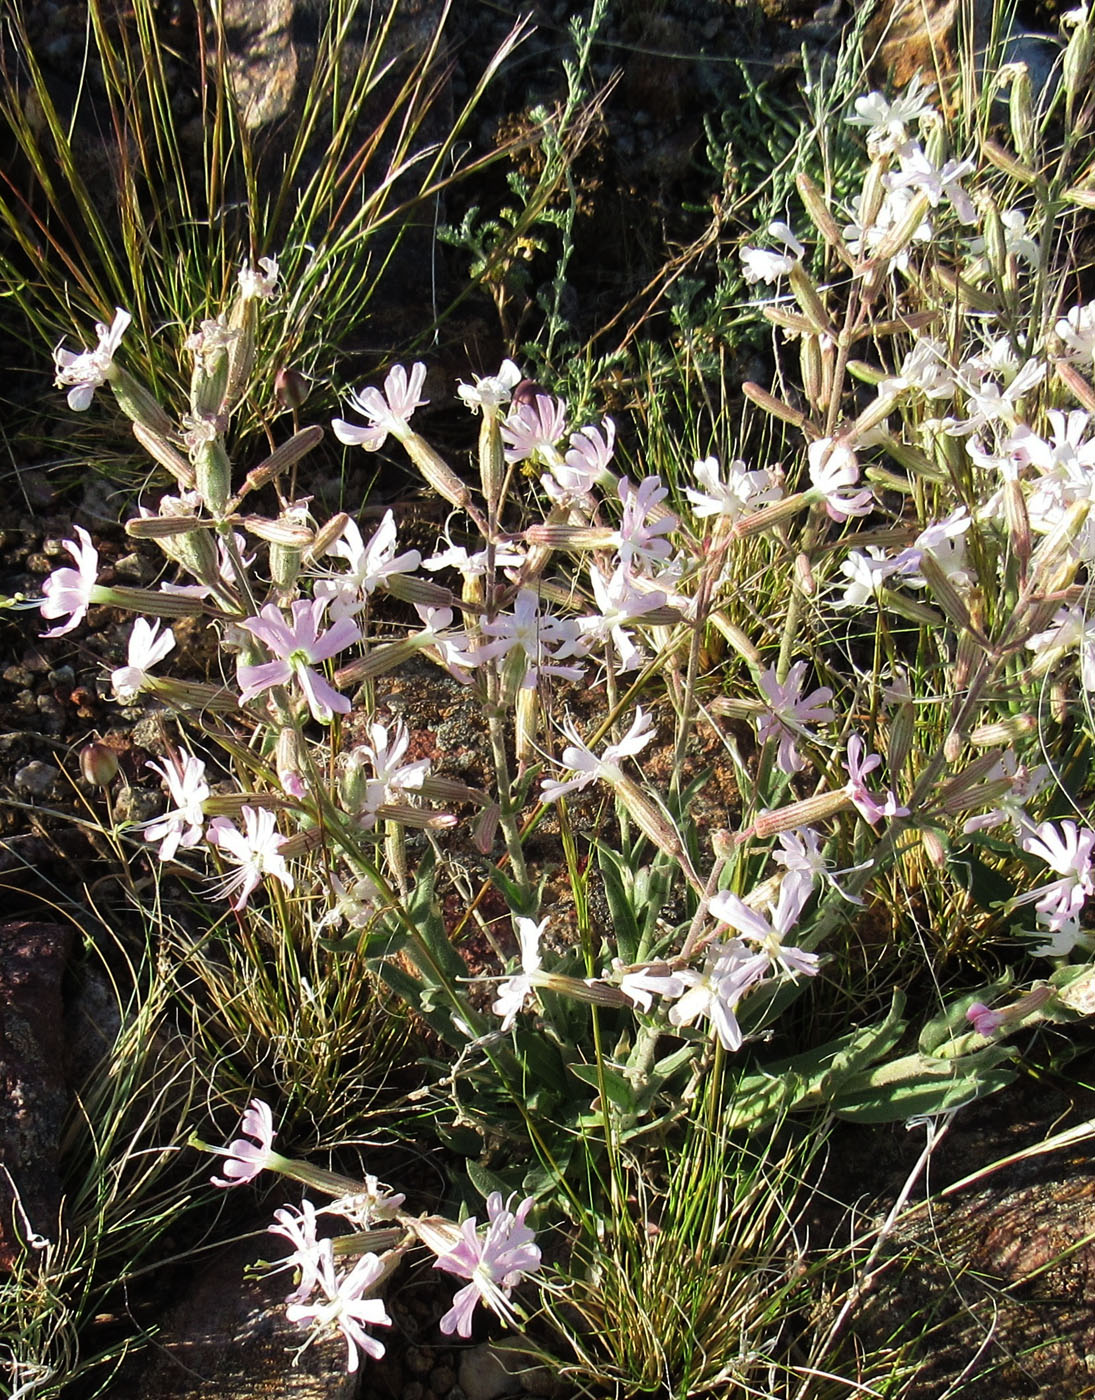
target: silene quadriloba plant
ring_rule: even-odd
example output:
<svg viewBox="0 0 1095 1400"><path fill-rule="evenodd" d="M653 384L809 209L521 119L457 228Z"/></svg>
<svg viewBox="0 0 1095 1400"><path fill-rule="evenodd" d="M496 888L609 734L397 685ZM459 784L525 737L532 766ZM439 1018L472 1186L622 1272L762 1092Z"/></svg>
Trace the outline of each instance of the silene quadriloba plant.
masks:
<svg viewBox="0 0 1095 1400"><path fill-rule="evenodd" d="M233 1188L273 1170L309 1189L299 1207L281 1207L270 1230L290 1245L288 1315L309 1334L342 1333L349 1367L383 1354L384 1284L406 1254L425 1249L460 1285L440 1328L467 1337L480 1302L508 1325L526 1317L526 1284L565 1300L580 1265L536 1243L532 1223L565 1223L575 1262L608 1250L626 1207L620 1154L669 1141L681 1118L745 1135L796 1110L877 1121L952 1110L1008 1081L1015 1052L1005 1038L1041 1019L1069 1020L1068 992L1093 944L1082 915L1095 888L1095 834L1061 780L1069 725L1085 723L1095 664L1084 577L1095 555L1094 303L1070 300L1067 252L1073 214L1094 201L1071 165L1077 142L1051 158L1046 136L1065 101L1075 132L1092 114L1076 97L1077 45L1092 42L1087 16L1074 17L1061 92L1041 114L1020 71L1010 75L1011 146L977 137L961 150L920 83L892 102L872 91L844 115L864 137L862 188L844 209L804 177L798 191L813 230L777 223L740 252L779 341L782 390L746 385L746 396L770 418L782 461L710 457L622 472L614 421L581 422L511 361L458 390L479 423L474 485L416 430L427 369L417 362L354 394L332 432L352 452L396 444L449 512L446 541L431 558L400 544L395 517L316 519L295 485L323 430L303 426L239 481L229 456L230 386L249 381L253 324L284 291L275 258L242 267L232 301L188 340L190 401L177 417L124 367L129 314L121 308L90 350L57 350L57 380L78 412L107 388L174 489L126 523L130 536L157 544L176 574L156 590L100 585L94 542L78 526L39 603L52 638L75 631L95 604L133 612L128 657L111 678L120 703L154 703L176 728L160 763L165 809L133 834L183 875L207 875L224 933L261 951L293 939L319 960L361 956L377 989L406 1003L449 1055L431 1092L452 1110L447 1139L486 1200L485 1217L414 1216L399 1193L279 1155L271 1107L254 1097L213 1181ZM819 1045L807 1040L806 1005L846 975L882 908L922 930L948 909L967 945L992 939L1051 965L1049 980L999 1005L1006 979L953 1001L907 1046L901 999ZM477 788L419 754L405 721L382 718L387 679L423 657L474 696L491 780ZM715 735L742 795L736 828L708 831L693 816L686 758L697 731ZM175 620L206 622L230 663L219 685L171 674ZM504 903L520 958L509 968L466 956L465 928L489 932L484 891ZM559 831L569 893L550 902L531 838L539 827ZM604 839L580 837L576 820L600 803ZM596 1374L595 1347L584 1339L576 1370ZM933 949L941 960L962 951L944 931ZM335 1239L320 1227L325 1214L353 1227ZM905 967L895 931L887 967ZM505 1152L479 1160L500 1132ZM592 913L594 883L610 917Z"/></svg>

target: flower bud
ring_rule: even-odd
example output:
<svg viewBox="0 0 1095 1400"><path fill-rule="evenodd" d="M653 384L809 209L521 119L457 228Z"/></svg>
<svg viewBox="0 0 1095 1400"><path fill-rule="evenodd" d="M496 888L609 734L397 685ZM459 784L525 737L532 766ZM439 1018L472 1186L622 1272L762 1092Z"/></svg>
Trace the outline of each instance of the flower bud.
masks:
<svg viewBox="0 0 1095 1400"><path fill-rule="evenodd" d="M106 788L112 783L119 770L117 755L113 749L98 740L84 745L80 752L80 765L82 776L87 783L93 786Z"/></svg>
<svg viewBox="0 0 1095 1400"><path fill-rule="evenodd" d="M219 439L213 439L199 444L193 455L197 490L207 510L217 519L223 519L231 491L231 464L224 446Z"/></svg>
<svg viewBox="0 0 1095 1400"><path fill-rule="evenodd" d="M1009 102L1009 116L1011 132L1015 148L1021 160L1029 164L1035 162L1035 126L1033 109L1032 88L1029 70L1025 63L1017 63L1011 84Z"/></svg>
<svg viewBox="0 0 1095 1400"><path fill-rule="evenodd" d="M228 380L229 359L227 349L221 345L214 350L198 355L195 359L190 388L191 412L195 418L217 417L223 410Z"/></svg>
<svg viewBox="0 0 1095 1400"><path fill-rule="evenodd" d="M309 383L300 372L291 368L283 367L277 371L274 383L275 396L282 407L293 410L299 410L306 403L309 393Z"/></svg>
<svg viewBox="0 0 1095 1400"><path fill-rule="evenodd" d="M113 373L108 377L110 387L120 408L133 422L142 424L152 432L162 437L169 437L174 427L169 417L150 392L125 370L117 366L112 366Z"/></svg>

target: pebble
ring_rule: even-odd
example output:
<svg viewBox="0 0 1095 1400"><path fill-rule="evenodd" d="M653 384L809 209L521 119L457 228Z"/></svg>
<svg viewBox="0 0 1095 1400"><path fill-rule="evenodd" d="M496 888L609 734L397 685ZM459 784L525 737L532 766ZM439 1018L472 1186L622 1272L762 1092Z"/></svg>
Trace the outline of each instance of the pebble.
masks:
<svg viewBox="0 0 1095 1400"><path fill-rule="evenodd" d="M33 797L46 797L53 792L61 776L60 770L54 766L38 760L32 760L18 769L15 774L14 782L17 789Z"/></svg>

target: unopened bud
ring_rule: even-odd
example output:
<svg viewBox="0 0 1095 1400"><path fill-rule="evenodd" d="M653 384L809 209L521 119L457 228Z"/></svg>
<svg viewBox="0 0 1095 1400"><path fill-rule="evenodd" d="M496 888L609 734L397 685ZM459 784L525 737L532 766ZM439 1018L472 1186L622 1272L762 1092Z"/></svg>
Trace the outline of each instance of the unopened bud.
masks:
<svg viewBox="0 0 1095 1400"><path fill-rule="evenodd" d="M792 265L788 276L792 291L803 313L812 324L815 331L819 334L835 338L836 333L813 280L801 263L796 261Z"/></svg>
<svg viewBox="0 0 1095 1400"><path fill-rule="evenodd" d="M1021 160L1029 164L1035 160L1034 122L1032 88L1029 70L1025 63L1016 63L1010 89L1009 115L1012 138L1017 152Z"/></svg>
<svg viewBox="0 0 1095 1400"><path fill-rule="evenodd" d="M1069 689L1065 681L1059 679L1052 682L1050 688L1050 713L1055 723L1063 725L1067 721L1069 713Z"/></svg>
<svg viewBox="0 0 1095 1400"><path fill-rule="evenodd" d="M796 584L799 590L804 596L813 597L816 591L816 584L809 557L803 553L796 555L794 568Z"/></svg>
<svg viewBox="0 0 1095 1400"><path fill-rule="evenodd" d="M1005 479L1003 486L1004 513L1012 549L1024 573L1032 555L1032 535L1025 497L1021 485L1016 478Z"/></svg>
<svg viewBox="0 0 1095 1400"><path fill-rule="evenodd" d="M298 371L291 368L283 367L276 372L274 384L275 396L281 407L298 411L305 403L309 395L309 385L307 379Z"/></svg>
<svg viewBox="0 0 1095 1400"><path fill-rule="evenodd" d="M805 333L800 338L799 346L800 356L800 368L806 397L812 406L820 412L825 408L823 393L823 377L820 346L818 336L812 333Z"/></svg>
<svg viewBox="0 0 1095 1400"><path fill-rule="evenodd" d="M746 398L773 416L796 427L802 428L807 422L806 415L780 400L752 381L747 381L742 384L742 392Z"/></svg>
<svg viewBox="0 0 1095 1400"><path fill-rule="evenodd" d="M222 413L228 381L229 361L227 348L219 347L215 350L196 356L192 374L190 392L191 413L196 418L216 417Z"/></svg>
<svg viewBox="0 0 1095 1400"><path fill-rule="evenodd" d="M1019 160L1008 150L995 141L981 141L981 153L989 163L1005 174L1025 185L1033 185L1039 178L1036 172Z"/></svg>
<svg viewBox="0 0 1095 1400"><path fill-rule="evenodd" d="M840 227L825 202L820 190L807 173L801 171L796 178L796 187L810 217L827 244L834 249L844 262L850 266L854 265L854 260L845 243Z"/></svg>
<svg viewBox="0 0 1095 1400"><path fill-rule="evenodd" d="M231 487L231 464L224 446L219 439L213 439L199 444L193 455L197 490L207 510L218 520L223 518L229 500Z"/></svg>
<svg viewBox="0 0 1095 1400"><path fill-rule="evenodd" d="M943 755L948 764L954 765L960 757L964 744L963 736L959 730L951 729L944 740Z"/></svg>
<svg viewBox="0 0 1095 1400"><path fill-rule="evenodd" d="M82 776L87 783L93 786L106 788L112 783L119 770L117 755L113 749L98 740L85 745L80 752L80 765Z"/></svg>
<svg viewBox="0 0 1095 1400"><path fill-rule="evenodd" d="M173 429L172 421L150 392L123 368L113 366L115 372L108 377L109 385L120 408L133 422L142 424L152 432L162 437L168 437Z"/></svg>
<svg viewBox="0 0 1095 1400"><path fill-rule="evenodd" d="M154 460L169 471L181 487L187 490L193 489L195 482L194 469L188 460L171 444L165 438L142 422L134 421L131 426L134 436Z"/></svg>
<svg viewBox="0 0 1095 1400"><path fill-rule="evenodd" d="M1012 746L1037 731L1037 719L1033 714L1024 713L1012 716L1004 720L977 726L969 734L969 742L976 747L989 747Z"/></svg>
<svg viewBox="0 0 1095 1400"><path fill-rule="evenodd" d="M801 826L811 826L852 806L851 798L844 789L833 792L820 794L764 814L756 819L748 829L740 834L744 837L753 837L763 840L784 831L791 830Z"/></svg>
<svg viewBox="0 0 1095 1400"><path fill-rule="evenodd" d="M885 236L879 244L877 251L878 260L885 263L890 261L904 251L911 242L931 206L927 193L921 193L911 201L903 217Z"/></svg>
<svg viewBox="0 0 1095 1400"><path fill-rule="evenodd" d="M939 832L935 828L926 827L921 829L920 835L924 852L930 864L940 870L947 864L947 853L945 845Z"/></svg>
<svg viewBox="0 0 1095 1400"><path fill-rule="evenodd" d="M1071 121L1071 109L1076 98L1087 93L1089 89L1089 76L1093 47L1093 36L1092 23L1086 16L1086 5L1081 10L1085 17L1074 28L1063 58L1063 84L1066 95L1066 121Z"/></svg>

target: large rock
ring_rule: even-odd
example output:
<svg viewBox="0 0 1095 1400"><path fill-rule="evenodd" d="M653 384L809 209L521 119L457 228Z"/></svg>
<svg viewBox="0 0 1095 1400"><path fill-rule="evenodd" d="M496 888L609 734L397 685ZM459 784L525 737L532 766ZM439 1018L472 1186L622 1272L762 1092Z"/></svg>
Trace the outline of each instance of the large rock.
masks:
<svg viewBox="0 0 1095 1400"><path fill-rule="evenodd" d="M72 943L72 928L54 924L26 921L0 925L0 1268L9 1269L35 1235L55 1239L61 1195L58 1173L58 1148L68 1101L62 1059L62 977Z"/></svg>
<svg viewBox="0 0 1095 1400"><path fill-rule="evenodd" d="M253 1238L211 1254L195 1268L192 1280L165 1318L154 1342L132 1359L110 1389L112 1400L297 1400L354 1400L363 1370L351 1375L346 1369L346 1345L338 1336L299 1350L307 1335L286 1319L284 1298L293 1285L286 1274L262 1278L244 1278L244 1270L265 1251ZM362 1369L373 1364L362 1357Z"/></svg>

